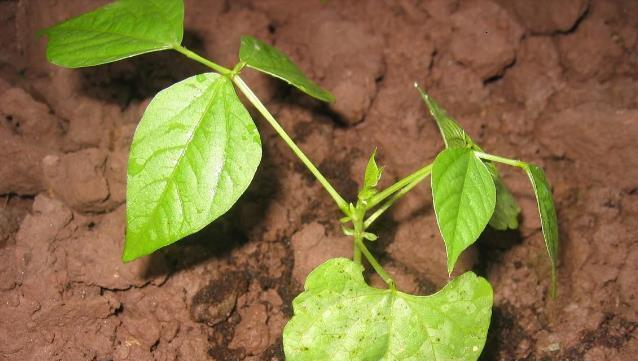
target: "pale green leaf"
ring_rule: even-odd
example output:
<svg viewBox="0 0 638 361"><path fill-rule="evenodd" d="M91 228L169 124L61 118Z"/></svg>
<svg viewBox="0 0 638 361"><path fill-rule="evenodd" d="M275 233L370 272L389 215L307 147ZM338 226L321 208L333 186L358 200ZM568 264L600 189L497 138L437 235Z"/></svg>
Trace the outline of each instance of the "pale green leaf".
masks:
<svg viewBox="0 0 638 361"><path fill-rule="evenodd" d="M299 68L283 53L277 49L251 36L243 36L241 39L241 45L239 55L240 60L250 67L281 79L296 87L307 94L323 101L330 102L334 101L334 96L327 91L322 89L315 83L307 78Z"/></svg>
<svg viewBox="0 0 638 361"><path fill-rule="evenodd" d="M445 144L447 148L461 148L470 147L475 150L483 152L480 146L474 142L471 138L447 112L431 97L419 87L416 86L423 99L426 104L440 131ZM489 223L494 228L499 230L514 229L518 228L518 217L520 213L520 208L501 178L495 166L490 161L485 161L493 177L496 188L496 203L495 210Z"/></svg>
<svg viewBox="0 0 638 361"><path fill-rule="evenodd" d="M533 186L536 197L541 220L542 230L547 250L550 258L552 269L552 294L555 295L556 289L556 272L559 242L557 216L550 187L543 171L539 166L529 164L524 168Z"/></svg>
<svg viewBox="0 0 638 361"><path fill-rule="evenodd" d="M375 157L376 157L376 148L371 155L368 162L365 170L364 181L364 187L373 188L377 186L382 174L382 169L377 165Z"/></svg>
<svg viewBox="0 0 638 361"><path fill-rule="evenodd" d="M47 57L50 62L64 67L75 68L102 64L141 54L170 48L181 43L183 35L184 6L182 0L119 0L93 11L68 20L40 32L48 37Z"/></svg>
<svg viewBox="0 0 638 361"><path fill-rule="evenodd" d="M490 173L485 164L468 148L451 148L443 151L436 157L432 170L432 186L433 200L436 217L446 247L448 262L448 272L451 273L456 262L462 251L475 242L488 223L495 208L496 194L494 182Z"/></svg>
<svg viewBox="0 0 638 361"><path fill-rule="evenodd" d="M371 197L377 192L376 188L381 177L382 176L383 168L378 166L375 159L376 153L376 148L371 155L367 164L364 175L364 182L362 187L359 193L358 197L363 200L367 200Z"/></svg>
<svg viewBox="0 0 638 361"><path fill-rule="evenodd" d="M372 288L366 284L362 275L363 267L347 259L340 258L330 260L313 270L306 280L305 291L293 301L294 315L284 329L283 341L286 361L452 361L476 361L484 345L490 321L492 302L492 289L487 281L470 272L461 275L436 294L429 296L414 296L393 290Z"/></svg>
<svg viewBox="0 0 638 361"><path fill-rule="evenodd" d="M233 205L250 184L261 158L261 143L258 131L249 114L238 98L229 79L214 73L205 73L186 79L160 92L150 103L135 133L129 158L127 196L127 233L123 260L128 261L152 252L199 230L224 213Z"/></svg>

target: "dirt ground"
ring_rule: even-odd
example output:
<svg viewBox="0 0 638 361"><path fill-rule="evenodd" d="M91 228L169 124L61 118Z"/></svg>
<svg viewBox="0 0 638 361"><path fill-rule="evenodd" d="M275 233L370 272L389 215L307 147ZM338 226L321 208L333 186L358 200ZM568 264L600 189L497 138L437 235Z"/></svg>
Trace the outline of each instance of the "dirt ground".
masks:
<svg viewBox="0 0 638 361"><path fill-rule="evenodd" d="M437 130L412 85L415 80L427 88L488 151L541 164L553 184L560 225L559 298L548 298L549 268L532 191L523 173L503 167L504 179L519 199L522 210L520 231L488 232L461 259L461 269L472 269L488 278L495 290L493 321L481 361L544 360L630 361L638 355L638 1L606 0L481 0L199 1L186 1L186 45L232 67L241 34L253 34L286 51L314 79L335 93L337 102L327 107L276 81L245 70L245 77L308 154L347 197L354 198L368 154L377 146L380 164L386 165L383 186L429 162L442 146ZM104 1L1 0L0 11L0 360L282 360L281 329L291 314L290 302L300 291L306 273L328 257L351 255L351 243L340 234L337 211L330 199L256 113L264 144L264 159L252 186L230 213L200 233L144 259L125 265L119 261L123 243L126 159L131 136L147 102L159 89L205 69L173 53L156 53L105 66L79 70L61 69L45 63L44 40L36 38L34 31L100 5ZM436 227L427 183L405 198L374 230L381 235L375 250L404 291L428 294L447 282L443 244Z"/></svg>

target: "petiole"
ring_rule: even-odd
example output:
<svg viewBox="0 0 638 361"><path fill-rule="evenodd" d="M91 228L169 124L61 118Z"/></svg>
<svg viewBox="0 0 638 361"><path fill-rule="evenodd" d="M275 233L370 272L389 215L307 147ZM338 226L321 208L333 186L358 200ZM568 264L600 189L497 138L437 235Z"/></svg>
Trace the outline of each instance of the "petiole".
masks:
<svg viewBox="0 0 638 361"><path fill-rule="evenodd" d="M427 177L431 172L431 166L428 166L430 171L426 172L421 172L418 178L413 179L411 183L409 183L394 194L388 199L365 220L364 225L364 229L366 229L400 198L406 194Z"/></svg>
<svg viewBox="0 0 638 361"><path fill-rule="evenodd" d="M418 179L422 179L424 175L426 176L430 174L432 168L432 164L429 164L398 181L392 185L380 192L375 195L368 201L367 205L367 209L370 209L374 207L390 196L399 191L403 188L409 185L414 181Z"/></svg>
<svg viewBox="0 0 638 361"><path fill-rule="evenodd" d="M233 70L224 67L209 60L186 48L177 44L173 46L173 49L179 52L187 57L200 63L216 71L225 76L229 77L233 74Z"/></svg>
<svg viewBox="0 0 638 361"><path fill-rule="evenodd" d="M376 259L367 248L364 243L361 239L355 239L355 244L376 272L389 287L391 290L396 291L396 284L392 277L387 273Z"/></svg>
<svg viewBox="0 0 638 361"><path fill-rule="evenodd" d="M258 98L247 85L239 76L234 76L232 80L255 108L259 111L279 135L295 154L306 166L331 196L341 211L347 216L351 216L348 204L332 186L329 182L290 137Z"/></svg>
<svg viewBox="0 0 638 361"><path fill-rule="evenodd" d="M517 160L507 158L486 153L478 151L474 151L474 154L479 158L485 160L493 161L524 169L527 167L527 163Z"/></svg>

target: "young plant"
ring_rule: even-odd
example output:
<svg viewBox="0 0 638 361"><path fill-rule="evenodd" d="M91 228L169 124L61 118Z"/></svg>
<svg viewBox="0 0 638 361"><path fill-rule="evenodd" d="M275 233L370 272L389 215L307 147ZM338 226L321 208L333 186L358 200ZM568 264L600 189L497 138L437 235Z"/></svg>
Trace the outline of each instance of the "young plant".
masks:
<svg viewBox="0 0 638 361"><path fill-rule="evenodd" d="M341 258L329 260L312 271L306 280L305 291L294 300L294 316L285 327L283 340L286 359L292 360L476 360L483 348L491 316L492 288L485 279L467 271L432 296L416 296L400 292L391 278L365 244L378 238L368 229L392 204L431 175L435 214L447 252L447 268L450 275L460 254L477 239L488 223L496 229L517 228L518 206L501 179L494 162L522 168L528 175L537 198L544 236L552 267L552 295L555 291L558 238L556 215L549 186L541 169L535 165L485 153L437 103L417 86L442 134L446 147L435 160L383 190L377 188L382 171L371 154L357 199L350 204L341 196L289 136L240 76L246 66L281 79L319 100L330 102L334 97L310 80L280 51L250 36L242 37L238 63L230 70L182 47L184 8L182 0L120 0L42 31L48 38L47 57L50 62L69 68L99 65L153 51L174 50L211 68L213 72L196 75L177 83L158 93L149 104L136 130L130 150L127 179L127 228L123 259L127 262L151 253L199 230L229 210L250 184L261 158L261 141L257 128L236 93L237 88L261 114L325 189L341 212L344 233L352 237L355 251L352 260ZM372 288L364 281L362 256L387 284L387 289Z"/></svg>

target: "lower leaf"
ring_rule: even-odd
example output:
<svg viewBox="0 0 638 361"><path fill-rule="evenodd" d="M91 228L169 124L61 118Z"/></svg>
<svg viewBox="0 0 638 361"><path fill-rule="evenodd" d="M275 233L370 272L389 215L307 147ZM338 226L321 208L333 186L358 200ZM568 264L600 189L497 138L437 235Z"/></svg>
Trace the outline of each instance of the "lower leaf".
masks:
<svg viewBox="0 0 638 361"><path fill-rule="evenodd" d="M304 292L293 301L294 315L284 329L284 350L288 361L333 360L337 361L380 360L390 361L427 360L436 361L446 360L473 361L477 360L484 345L490 321L492 302L492 288L486 280L470 272L461 275L437 293L430 296L415 296L387 289L379 289L367 286L362 275L363 267L347 259L340 258L329 260L314 270L307 278Z"/></svg>

